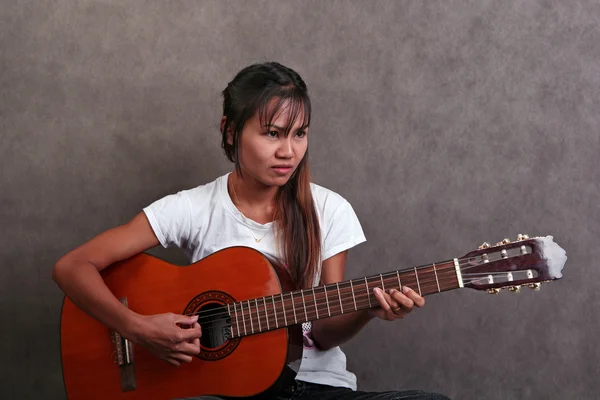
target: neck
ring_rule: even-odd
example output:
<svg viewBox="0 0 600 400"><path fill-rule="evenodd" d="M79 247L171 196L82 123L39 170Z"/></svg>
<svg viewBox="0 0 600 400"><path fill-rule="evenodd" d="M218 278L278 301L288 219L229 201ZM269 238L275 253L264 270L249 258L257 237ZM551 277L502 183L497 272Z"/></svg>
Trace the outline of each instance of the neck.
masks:
<svg viewBox="0 0 600 400"><path fill-rule="evenodd" d="M378 303L372 291L376 286L386 291L393 288L399 290L405 285L410 287L423 296L463 287L462 277L456 266L458 261L454 259L435 264L401 270L302 290L247 300L227 305L227 311L232 318L232 337L240 337L301 323L371 308L377 307Z"/></svg>
<svg viewBox="0 0 600 400"><path fill-rule="evenodd" d="M230 196L235 205L245 214L251 214L248 216L261 216L260 220L266 217L266 219L272 220L276 195L279 188L267 186L251 176L246 172L242 178L236 170L230 174L228 185Z"/></svg>

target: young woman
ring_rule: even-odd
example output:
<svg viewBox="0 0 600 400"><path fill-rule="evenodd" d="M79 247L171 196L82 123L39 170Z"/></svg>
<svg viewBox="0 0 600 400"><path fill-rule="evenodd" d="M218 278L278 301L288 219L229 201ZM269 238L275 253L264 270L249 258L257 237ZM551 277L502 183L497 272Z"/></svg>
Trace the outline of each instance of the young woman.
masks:
<svg viewBox="0 0 600 400"><path fill-rule="evenodd" d="M284 265L297 285L304 288L343 281L347 251L365 240L360 224L350 204L338 194L310 182L307 147L311 105L305 83L296 72L277 63L254 64L239 72L223 92L223 114L221 122L222 146L228 159L234 163L235 170L212 182L162 198L147 207L129 222L104 232L61 258L55 265L52 277L75 304L107 326L171 364L189 363L200 350L201 329L195 317L174 314L140 315L122 305L105 285L98 271L159 244L165 247L178 246L195 262L221 249L234 246L249 246ZM283 395L289 399L446 399L440 395L418 391L377 393L357 392L355 375L346 370L346 357L338 346L351 338L374 317L389 320L402 318L416 307L424 306L424 299L406 286L400 291L374 290L379 308L319 320L303 327L305 337L302 363L294 385ZM178 324L192 325L190 329L181 329Z"/></svg>

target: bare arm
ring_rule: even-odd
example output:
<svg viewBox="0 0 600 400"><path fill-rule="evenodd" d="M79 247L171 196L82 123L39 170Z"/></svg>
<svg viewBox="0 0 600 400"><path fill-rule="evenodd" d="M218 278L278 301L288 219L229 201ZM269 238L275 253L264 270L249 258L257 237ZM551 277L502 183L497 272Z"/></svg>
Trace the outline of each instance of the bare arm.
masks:
<svg viewBox="0 0 600 400"><path fill-rule="evenodd" d="M380 306L369 310L364 310L320 320L314 321L312 327L312 336L319 348L324 351L344 343L356 335L369 321L375 317L387 320L393 320L403 317L412 310L413 306L422 307L424 303L424 299L412 290L405 288L404 293L394 290L385 293L380 290L373 290ZM344 251L324 261L322 267L321 284L329 284L343 281L346 261L348 251ZM394 313L392 309L400 309Z"/></svg>
<svg viewBox="0 0 600 400"><path fill-rule="evenodd" d="M199 350L200 327L193 318L169 314L154 316L145 316L138 314L124 306L111 292L100 275L101 271L117 261L121 261L160 244L143 212L137 215L128 223L105 231L86 243L76 248L58 260L53 269L52 278L64 292L76 305L111 329L115 330L134 342L144 345L160 358L164 359L174 365L178 365L180 361L191 362L190 354L197 354ZM179 329L177 323L193 325L192 329Z"/></svg>
<svg viewBox="0 0 600 400"><path fill-rule="evenodd" d="M373 317L369 314L367 310L362 310L354 313L344 314L329 318L313 321L312 326L312 336L318 347L323 350L329 349L339 345L347 341L357 334ZM348 251L344 251L324 261L322 267L321 284L330 284L342 281L344 274L346 260Z"/></svg>
<svg viewBox="0 0 600 400"><path fill-rule="evenodd" d="M52 277L57 284L74 303L86 312L110 328L124 334L131 332L138 315L124 306L120 302L110 291L101 277L99 272L115 262L123 260L157 245L158 241L149 225L145 216L141 212L128 223L111 229L100 234L88 242L76 248L58 260L54 268Z"/></svg>

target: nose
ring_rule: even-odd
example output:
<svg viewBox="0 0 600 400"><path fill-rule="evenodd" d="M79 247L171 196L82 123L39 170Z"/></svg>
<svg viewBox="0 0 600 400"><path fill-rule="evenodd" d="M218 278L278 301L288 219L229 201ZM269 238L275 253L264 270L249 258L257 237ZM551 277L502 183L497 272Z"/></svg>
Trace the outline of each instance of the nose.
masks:
<svg viewBox="0 0 600 400"><path fill-rule="evenodd" d="M293 157L294 151L292 142L291 138L291 134L290 136L282 138L279 142L279 145L276 153L276 157L285 159L289 159Z"/></svg>

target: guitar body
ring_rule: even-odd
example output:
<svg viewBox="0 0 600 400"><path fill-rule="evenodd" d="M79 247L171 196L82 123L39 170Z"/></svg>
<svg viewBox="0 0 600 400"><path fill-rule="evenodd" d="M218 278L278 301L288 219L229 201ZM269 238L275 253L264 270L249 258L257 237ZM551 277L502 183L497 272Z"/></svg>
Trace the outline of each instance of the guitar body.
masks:
<svg viewBox="0 0 600 400"><path fill-rule="evenodd" d="M190 363L175 367L157 358L141 346L133 346L131 353L133 362L130 366L129 377L123 378L123 368L115 362L116 348L111 330L86 314L65 297L61 317L61 346L63 373L67 397L72 400L119 399L167 399L206 395L241 397L251 396L280 388L296 376L292 364L298 366L302 355L302 331L299 325L228 340L224 343L210 343L211 332L203 330L201 354ZM220 251L187 267L176 266L144 253L116 264L102 272L105 282L118 299L126 299L129 308L140 314L146 315L172 312L190 315L199 312L210 313L211 307L241 300L274 295L295 289L285 269L270 263L261 253L249 248L235 247ZM129 379L129 388L122 383Z"/></svg>

